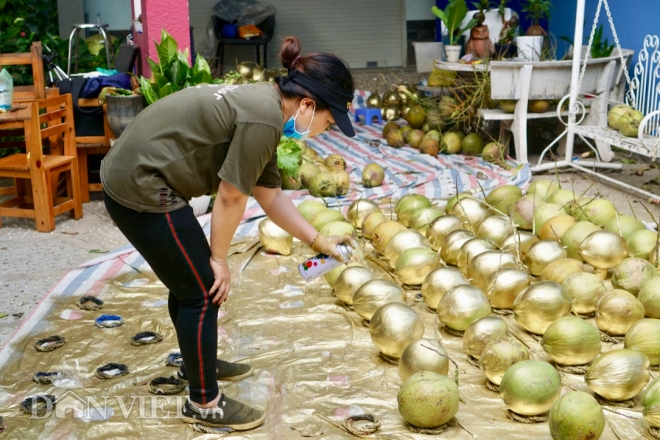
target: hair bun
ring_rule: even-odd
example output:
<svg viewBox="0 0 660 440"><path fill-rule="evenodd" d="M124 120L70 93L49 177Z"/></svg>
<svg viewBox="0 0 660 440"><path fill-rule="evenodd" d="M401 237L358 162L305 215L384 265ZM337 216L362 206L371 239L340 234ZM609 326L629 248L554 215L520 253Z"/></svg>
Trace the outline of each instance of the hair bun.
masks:
<svg viewBox="0 0 660 440"><path fill-rule="evenodd" d="M289 36L284 38L278 57L281 61L284 68L289 69L293 67L292 65L301 52L301 47L300 42L297 38L292 36Z"/></svg>

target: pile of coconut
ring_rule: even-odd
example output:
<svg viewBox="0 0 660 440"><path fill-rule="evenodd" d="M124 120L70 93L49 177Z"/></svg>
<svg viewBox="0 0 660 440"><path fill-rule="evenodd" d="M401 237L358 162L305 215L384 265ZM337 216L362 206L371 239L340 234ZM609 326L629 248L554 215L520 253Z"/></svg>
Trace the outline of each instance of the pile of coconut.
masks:
<svg viewBox="0 0 660 440"><path fill-rule="evenodd" d="M346 195L350 188L351 182L344 157L337 154L332 154L324 158L318 155L316 151L304 142L297 142L302 151L297 168L294 172L289 172L280 168L280 173L283 189L292 190L306 189L315 197L334 197ZM362 184L366 187L376 187L381 185L385 176L384 168L376 163L370 163L363 168L362 175Z"/></svg>
<svg viewBox="0 0 660 440"><path fill-rule="evenodd" d="M467 193L455 195L442 209L420 194L408 194L397 201L391 214L372 200L355 200L345 215L313 199L299 204L299 212L323 234L355 233L361 239L361 248L379 264L368 267L364 261L346 263L324 276L337 298L367 322L372 340L384 358L398 365L402 384L397 398L401 415L412 427L434 429L448 422L459 410L459 389L453 371L449 374L451 360L461 356L484 374L484 386L498 394L513 421L547 422L553 439L598 439L605 428L601 405L636 406L640 392L643 415L651 427L660 433L660 377L649 384L651 366L660 365L660 287L658 234L633 216L621 214L608 199L579 195L550 180L535 180L524 195L518 187L507 185L497 188L482 199ZM421 316L406 301L406 289L419 289L429 312L437 315L440 328L450 338L462 338L464 353L448 353L438 340L425 339ZM513 335L510 325L538 340L549 362L531 359L529 345ZM563 375L582 375L590 392L570 392L560 398ZM270 227L261 230L262 243L273 239ZM384 276L373 271L384 267L391 275Z"/></svg>

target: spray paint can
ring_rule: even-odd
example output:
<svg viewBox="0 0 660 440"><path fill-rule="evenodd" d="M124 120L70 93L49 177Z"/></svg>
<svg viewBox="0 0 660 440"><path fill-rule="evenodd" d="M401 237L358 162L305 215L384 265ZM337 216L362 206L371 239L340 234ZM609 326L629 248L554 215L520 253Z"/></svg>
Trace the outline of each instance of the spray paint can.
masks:
<svg viewBox="0 0 660 440"><path fill-rule="evenodd" d="M298 265L298 269L301 276L306 282L308 282L329 272L344 263L331 256L320 253ZM348 262L352 254L352 250L350 246L342 244L338 244L337 249L344 259L344 262Z"/></svg>

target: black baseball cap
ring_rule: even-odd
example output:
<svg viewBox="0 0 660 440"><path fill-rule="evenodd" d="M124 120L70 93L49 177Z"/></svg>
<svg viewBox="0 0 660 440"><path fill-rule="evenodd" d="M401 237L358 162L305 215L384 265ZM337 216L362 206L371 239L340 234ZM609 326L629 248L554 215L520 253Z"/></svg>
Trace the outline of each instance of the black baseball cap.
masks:
<svg viewBox="0 0 660 440"><path fill-rule="evenodd" d="M355 132L348 114L353 97L353 94L327 86L298 70L290 70L288 74L288 79L294 83L302 87L323 102L329 109L334 119L336 124L344 135L350 137L355 137Z"/></svg>

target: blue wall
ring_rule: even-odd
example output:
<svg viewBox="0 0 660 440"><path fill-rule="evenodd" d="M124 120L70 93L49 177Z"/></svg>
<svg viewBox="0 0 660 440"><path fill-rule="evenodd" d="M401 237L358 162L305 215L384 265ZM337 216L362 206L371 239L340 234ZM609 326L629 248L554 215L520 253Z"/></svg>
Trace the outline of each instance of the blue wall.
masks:
<svg viewBox="0 0 660 440"><path fill-rule="evenodd" d="M521 22L521 33L523 34L532 23L532 22L525 17L525 14L521 13L522 7L524 0L509 0L507 3L507 7L517 12L518 12ZM436 40L441 42L440 28L441 30L440 20L436 18ZM449 1L450 0L436 0L437 7L444 10ZM473 4L477 0L466 0L469 10L474 10ZM546 20L542 20L540 24L544 29L548 30L548 23ZM499 0L491 0L491 4L495 4L499 5ZM551 15L557 13L556 8L551 9ZM616 1L623 1L621 0L613 0ZM630 1L637 1L635 0L627 0ZM656 1L660 2L660 0L654 0ZM653 0L647 0L652 2Z"/></svg>
<svg viewBox="0 0 660 440"><path fill-rule="evenodd" d="M623 48L635 50L635 57L642 47L644 38L647 34L660 34L660 27L658 23L660 16L660 0L608 0L617 34ZM576 11L576 0L553 0L554 7L550 25L551 32L558 38L562 36L569 36L572 41L574 35ZM584 40L583 44L587 44L599 0L586 0ZM608 40L609 44L613 45L614 41L604 8L602 8L598 24L603 23L604 35ZM560 41L557 53L559 57L567 50L568 44Z"/></svg>

